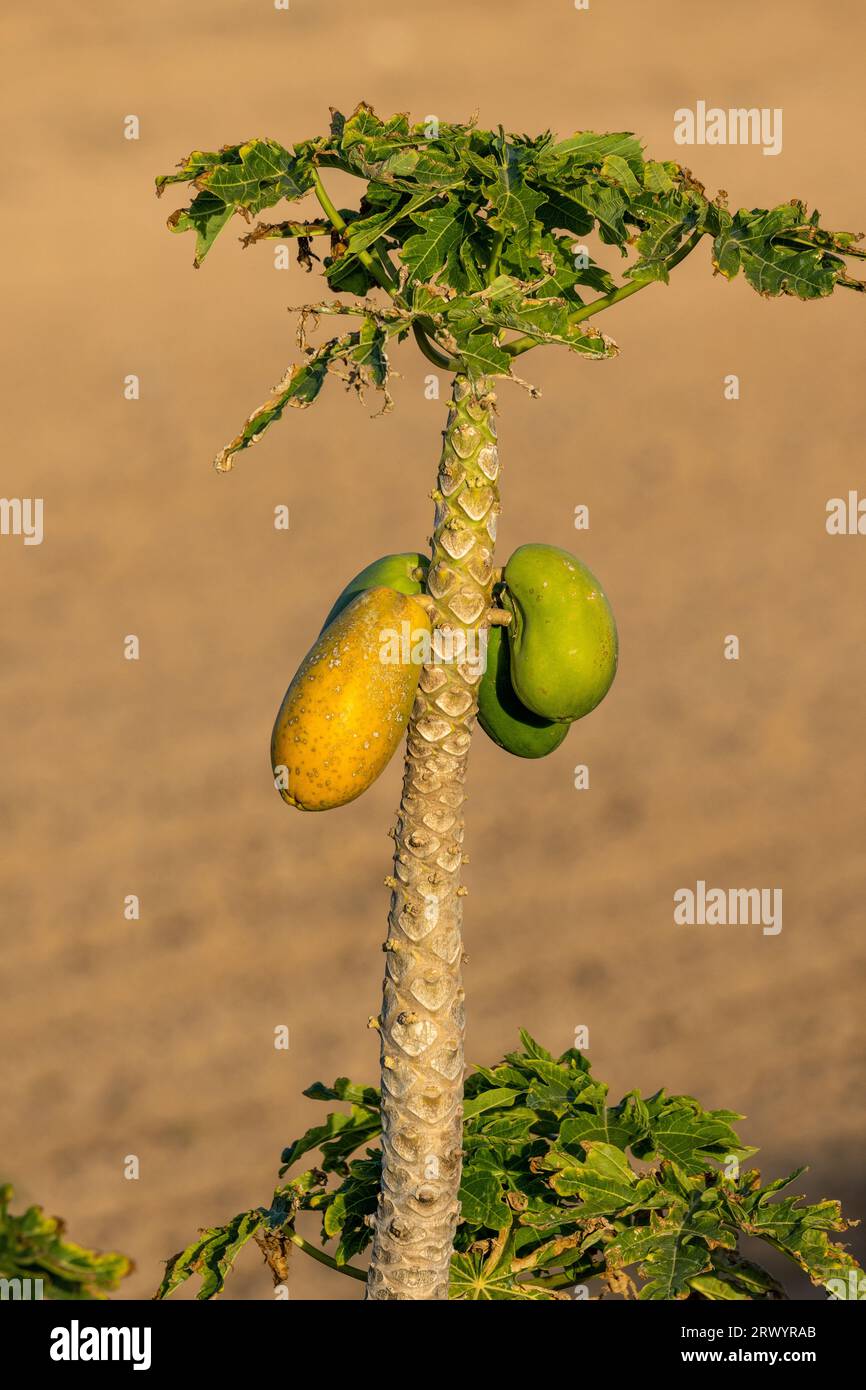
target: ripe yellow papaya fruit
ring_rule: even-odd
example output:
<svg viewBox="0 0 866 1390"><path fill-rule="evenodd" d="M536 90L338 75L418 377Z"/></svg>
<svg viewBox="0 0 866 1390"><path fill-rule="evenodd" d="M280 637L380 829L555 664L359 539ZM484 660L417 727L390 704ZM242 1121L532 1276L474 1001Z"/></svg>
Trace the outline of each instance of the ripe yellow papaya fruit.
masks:
<svg viewBox="0 0 866 1390"><path fill-rule="evenodd" d="M383 586L361 592L325 629L302 662L285 695L274 726L270 751L276 786L286 803L307 811L321 811L344 805L361 795L383 771L404 735L422 670L418 657L430 635L430 621L425 609L412 598Z"/></svg>

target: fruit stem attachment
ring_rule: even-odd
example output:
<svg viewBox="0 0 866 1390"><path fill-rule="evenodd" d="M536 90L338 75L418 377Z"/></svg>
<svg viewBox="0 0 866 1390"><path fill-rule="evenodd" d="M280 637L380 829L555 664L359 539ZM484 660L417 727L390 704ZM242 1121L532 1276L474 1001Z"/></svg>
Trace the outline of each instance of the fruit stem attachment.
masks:
<svg viewBox="0 0 866 1390"><path fill-rule="evenodd" d="M454 372L458 371L460 365L458 361L447 354L434 342L422 326L415 320L412 326L416 342L425 357L433 364L443 370Z"/></svg>

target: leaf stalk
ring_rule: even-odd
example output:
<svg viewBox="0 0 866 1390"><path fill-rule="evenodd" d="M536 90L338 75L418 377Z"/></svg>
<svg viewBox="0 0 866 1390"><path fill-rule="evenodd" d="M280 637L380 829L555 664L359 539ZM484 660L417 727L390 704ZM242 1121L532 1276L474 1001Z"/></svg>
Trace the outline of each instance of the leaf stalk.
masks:
<svg viewBox="0 0 866 1390"><path fill-rule="evenodd" d="M635 279L582 307L569 316L568 323L573 326L618 303L651 284L658 283L657 277L636 277ZM687 257L703 237L703 229L696 229L677 251L665 261L665 268L667 273ZM538 345L538 340L530 335L525 335L501 345L510 356L518 356Z"/></svg>

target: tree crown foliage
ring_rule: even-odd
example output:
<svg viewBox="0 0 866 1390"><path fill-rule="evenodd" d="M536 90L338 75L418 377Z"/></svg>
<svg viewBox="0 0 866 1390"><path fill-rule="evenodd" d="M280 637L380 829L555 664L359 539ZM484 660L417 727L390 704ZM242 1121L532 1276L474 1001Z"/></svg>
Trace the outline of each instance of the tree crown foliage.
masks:
<svg viewBox="0 0 866 1390"><path fill-rule="evenodd" d="M706 237L715 272L730 280L741 273L762 296L826 297L838 285L859 290L865 286L849 274L846 257L866 257L855 234L823 229L819 215L795 199L774 208L730 211L724 193L711 199L689 170L672 161L648 160L633 134L580 132L558 141L549 130L535 137L431 120L413 124L405 113L382 120L363 102L349 117L333 110L328 134L287 146L261 138L211 152L195 150L171 173L155 180L159 195L170 183L189 182L195 191L191 202L168 219L174 232L194 231L198 267L234 215L245 222L244 246L271 238L295 240L299 260L310 270L318 263L330 290L352 298L306 306L300 327L304 361L295 363L216 461L223 470L289 406L308 407L331 371L359 390L370 384L388 394L388 342L413 334L430 361L478 381L512 376L515 358L535 346L557 343L586 358L603 359L617 354L617 344L590 322L595 315L646 284L667 281L672 268ZM312 348L302 331L308 314L354 314L361 326ZM356 176L364 185L357 208L335 208L321 178L328 169ZM323 215L306 220L259 221L262 212L315 195ZM581 240L591 234L619 255L619 266L608 270L589 254Z"/></svg>

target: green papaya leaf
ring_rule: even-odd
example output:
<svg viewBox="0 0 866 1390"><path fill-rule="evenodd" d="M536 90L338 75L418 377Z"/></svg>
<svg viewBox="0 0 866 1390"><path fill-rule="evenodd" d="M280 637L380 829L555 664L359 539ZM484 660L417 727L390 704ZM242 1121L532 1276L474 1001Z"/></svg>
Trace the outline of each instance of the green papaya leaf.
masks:
<svg viewBox="0 0 866 1390"><path fill-rule="evenodd" d="M310 1129L300 1138L284 1149L279 1174L281 1178L304 1154L319 1148L322 1153L322 1169L326 1172L346 1172L346 1158L378 1135L381 1125L378 1110L373 1111L353 1105L350 1113L334 1112L328 1115L324 1123Z"/></svg>
<svg viewBox="0 0 866 1390"><path fill-rule="evenodd" d="M541 154L538 161L540 173L544 176L555 176L558 181L565 183L577 176L585 176L587 169L598 168L611 156L617 156L625 161L634 169L639 167L642 160L642 147L632 134L627 132L600 134L593 132L579 132L568 139L548 146Z"/></svg>
<svg viewBox="0 0 866 1390"><path fill-rule="evenodd" d="M536 219L536 210L545 200L545 194L532 189L525 181L523 170L528 161L528 152L503 143L494 178L481 186L490 206L487 222L497 231L514 237L524 243L531 243L540 226Z"/></svg>
<svg viewBox="0 0 866 1390"><path fill-rule="evenodd" d="M604 160L601 167L600 176L613 186L621 188L627 199L632 199L641 193L643 186L642 181L630 165L620 154L609 154Z"/></svg>
<svg viewBox="0 0 866 1390"><path fill-rule="evenodd" d="M729 1122L729 1112L706 1112L689 1097L678 1097L663 1101L663 1105L655 1106L650 1114L647 1135L632 1146L637 1157L647 1158L655 1155L672 1160L684 1174L699 1174L705 1171L712 1160L723 1161L729 1157L744 1158L756 1151L741 1145Z"/></svg>
<svg viewBox="0 0 866 1390"><path fill-rule="evenodd" d="M771 1190L759 1189L755 1195L745 1201L741 1229L746 1234L760 1237L787 1255L807 1273L814 1284L826 1285L831 1280L847 1281L850 1275L861 1273L858 1265L843 1247L830 1240L829 1233L846 1231L851 1224L842 1215L839 1202L827 1200L812 1204L806 1203L803 1197L789 1197L774 1201L778 1185L771 1185Z"/></svg>
<svg viewBox="0 0 866 1390"><path fill-rule="evenodd" d="M122 1280L132 1272L134 1265L127 1257L116 1252L98 1252L67 1240L64 1223L60 1218L48 1216L41 1206L32 1205L16 1216L9 1210L14 1194L12 1184L0 1184L0 1279L21 1282L20 1296L57 1301L100 1300L117 1291Z"/></svg>
<svg viewBox="0 0 866 1390"><path fill-rule="evenodd" d="M552 1300L556 1294L529 1281L522 1282L517 1279L512 1267L514 1255L513 1239L500 1239L480 1243L479 1247L465 1254L456 1254L452 1260L449 1298L460 1301L501 1301L505 1299L524 1301Z"/></svg>
<svg viewBox="0 0 866 1390"><path fill-rule="evenodd" d="M371 1230L367 1218L372 1216L377 1208L380 1174L380 1160L376 1159L354 1160L349 1166L348 1174L331 1204L325 1208L323 1224L323 1244L328 1238L339 1237L335 1257L337 1265L345 1265L357 1254L363 1251L371 1240Z"/></svg>
<svg viewBox="0 0 866 1390"><path fill-rule="evenodd" d="M387 393L388 363L384 348L386 339L401 331L404 326L401 319L378 319L374 328L370 328L371 317L365 316L364 330L352 332L330 340L317 349L311 350L303 365L293 364L265 400L250 416L241 430L215 457L214 466L220 472L229 471L233 465L233 456L256 442L270 425L280 418L287 407L305 409L316 399L329 373L335 371L340 363L349 365L348 384L361 394L365 385L373 385L383 391L387 403L391 400Z"/></svg>
<svg viewBox="0 0 866 1390"><path fill-rule="evenodd" d="M298 147L294 154L273 141L256 140L239 145L227 146L217 152L194 151L182 164L177 173L158 176L155 182L158 197L173 182L190 181L199 192L190 206L176 211L167 221L171 230L178 232L193 230L196 235L195 267L199 267L219 233L236 211L248 217L284 199L297 199L307 192L313 182L312 167L305 147Z"/></svg>
<svg viewBox="0 0 866 1390"><path fill-rule="evenodd" d="M401 250L401 259L415 280L428 281L441 272L447 262L449 255L466 233L465 226L469 214L456 198L450 197L445 205L413 214L412 221L421 229L407 239Z"/></svg>
<svg viewBox="0 0 866 1390"><path fill-rule="evenodd" d="M687 1281L692 1291L707 1300L720 1301L762 1301L779 1300L785 1297L783 1288L769 1273L753 1263L727 1251L715 1249L711 1251L711 1272L693 1277Z"/></svg>
<svg viewBox="0 0 866 1390"><path fill-rule="evenodd" d="M323 1101L344 1101L370 1109L378 1109L380 1102L380 1092L376 1087L355 1085L347 1077L338 1077L330 1087L320 1082L314 1083L302 1092L306 1098Z"/></svg>
<svg viewBox="0 0 866 1390"><path fill-rule="evenodd" d="M531 1036L527 1030L521 1029L518 1034L525 1053L507 1054L507 1060L514 1061L515 1065L525 1067L535 1060L540 1060L550 1062L554 1061L553 1054L544 1048Z"/></svg>
<svg viewBox="0 0 866 1390"><path fill-rule="evenodd" d="M510 360L507 353L497 346L494 335L484 331L473 331L466 338L462 345L461 356L469 376L475 381L496 375L508 374L510 370Z"/></svg>
<svg viewBox="0 0 866 1390"><path fill-rule="evenodd" d="M196 150L178 164L176 173L157 176L155 180L157 196L161 196L166 186L180 182L194 182L203 174L214 168L222 161L237 161L242 145L225 146L221 151L211 152Z"/></svg>
<svg viewBox="0 0 866 1390"><path fill-rule="evenodd" d="M262 1208L240 1214L225 1226L203 1230L192 1244L169 1259L166 1265L166 1272L154 1298L161 1300L168 1298L180 1285L195 1274L201 1275L201 1284L196 1297L202 1301L216 1296L223 1290L225 1279L242 1248L265 1223L266 1213Z"/></svg>
<svg viewBox="0 0 866 1390"><path fill-rule="evenodd" d="M231 207L255 213L284 199L300 199L313 185L312 168L308 160L294 154L273 140L254 140L237 148L236 158L223 158L210 169L196 176L197 185Z"/></svg>
<svg viewBox="0 0 866 1390"><path fill-rule="evenodd" d="M862 290L863 284L848 277L843 257L847 255L864 256L854 243L857 239L851 234L827 234L819 225L816 214L808 217L804 205L796 200L771 210L741 210L727 220L714 241L713 258L717 270L730 280L742 269L748 282L762 295L770 297L786 294L803 299L812 299L829 295L838 283Z"/></svg>
<svg viewBox="0 0 866 1390"><path fill-rule="evenodd" d="M646 190L651 193L667 193L673 189L678 168L675 164L649 160L645 164L643 170L643 183Z"/></svg>
<svg viewBox="0 0 866 1390"><path fill-rule="evenodd" d="M168 220L168 225L173 232L195 231L196 245L194 265L198 268L220 232L234 213L234 209L209 191L204 191L197 196L188 208L178 210Z"/></svg>
<svg viewBox="0 0 866 1390"><path fill-rule="evenodd" d="M461 1219L471 1225L494 1231L507 1230L512 1224L512 1211L507 1204L505 1194L504 1172L498 1168L485 1168L475 1163L467 1166L462 1179L460 1193Z"/></svg>
<svg viewBox="0 0 866 1390"><path fill-rule="evenodd" d="M382 209L366 217L359 218L350 225L348 239L349 249L354 253L365 250L384 237L400 222L411 217L418 210L431 202L437 195L434 191L424 188L408 198L403 196L398 192L390 191L390 202Z"/></svg>
<svg viewBox="0 0 866 1390"><path fill-rule="evenodd" d="M622 1151L641 1139L645 1132L639 1124L635 1122L634 1114L618 1108L603 1108L600 1113L593 1111L581 1111L564 1119L559 1134L559 1144L570 1152L581 1151L584 1141L607 1143Z"/></svg>
<svg viewBox="0 0 866 1390"><path fill-rule="evenodd" d="M469 1120L486 1111L493 1109L500 1109L511 1104L518 1096L519 1092L511 1088L501 1087L487 1090L475 1097L464 1101L464 1122Z"/></svg>
<svg viewBox="0 0 866 1390"><path fill-rule="evenodd" d="M550 1185L560 1196L574 1196L581 1199L581 1216L624 1214L639 1204L651 1201L653 1194L653 1184L647 1179L640 1179L631 1168L626 1155L612 1145L597 1141L586 1141L583 1146L586 1154L585 1162L576 1162L572 1158L552 1150L544 1161L544 1166L555 1170Z"/></svg>

